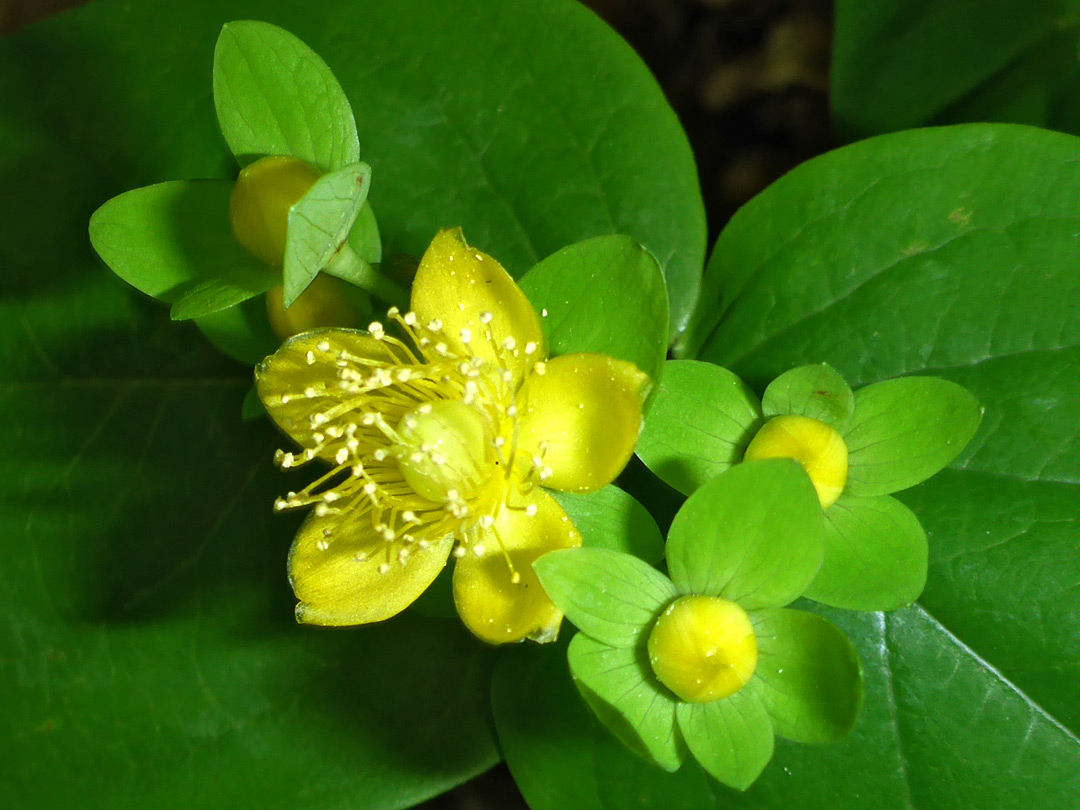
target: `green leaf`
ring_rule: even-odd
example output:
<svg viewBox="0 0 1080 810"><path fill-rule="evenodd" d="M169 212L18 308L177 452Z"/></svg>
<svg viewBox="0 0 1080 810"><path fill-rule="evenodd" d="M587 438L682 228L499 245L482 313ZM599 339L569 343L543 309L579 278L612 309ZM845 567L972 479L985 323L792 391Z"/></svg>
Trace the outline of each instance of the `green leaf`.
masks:
<svg viewBox="0 0 1080 810"><path fill-rule="evenodd" d="M822 511L810 481L796 461L772 460L738 464L693 493L673 520L668 536L667 557L671 578L683 593L724 596L747 610L786 605L802 594L822 564Z"/></svg>
<svg viewBox="0 0 1080 810"><path fill-rule="evenodd" d="M641 760L629 752L598 723L573 685L568 668L565 640L571 635L566 632L558 642L545 645L509 645L500 652L492 680L492 707L500 747L518 788L532 810L605 810L598 793L593 753L594 740L604 741L634 763L636 768L662 774L660 770L642 767Z"/></svg>
<svg viewBox="0 0 1080 810"><path fill-rule="evenodd" d="M266 412L258 396L257 390L254 386L250 387L245 395L241 405L241 419L246 422L256 421L266 416Z"/></svg>
<svg viewBox="0 0 1080 810"><path fill-rule="evenodd" d="M857 496L886 494L909 488L925 480L945 467L961 453L978 428L982 415L978 400L964 388L947 380L928 377L911 377L885 381L860 389L855 396L855 414L851 425L843 435L849 451L848 477L844 492Z"/></svg>
<svg viewBox="0 0 1080 810"><path fill-rule="evenodd" d="M902 375L923 374L949 379L972 392L986 409L978 434L954 465L901 496L925 527L931 545L927 585L916 606L883 617L867 616L849 634L878 684L868 691L864 731L833 748L837 766L809 758L786 766L813 786L811 802L835 807L837 780L853 779L851 806L911 807L965 808L1068 804L1080 785L1080 701L1080 612L1074 595L1080 582L1080 557L1076 555L1080 417L1080 323L1074 303L1080 291L1075 234L1080 233L1078 139L1022 127L980 125L901 133L844 148L798 167L739 212L722 234L708 275L709 303L727 311L704 341L703 355L757 383L795 365L826 360L856 386ZM777 787L761 803L785 801L791 794ZM944 768L951 774L948 798L938 789Z"/></svg>
<svg viewBox="0 0 1080 810"><path fill-rule="evenodd" d="M653 622L664 607L679 594L673 583L653 567L634 556L609 549L577 548L550 552L533 564L545 592L562 612L581 630L597 641L616 647L634 646L644 641Z"/></svg>
<svg viewBox="0 0 1080 810"><path fill-rule="evenodd" d="M167 182L126 192L107 201L91 217L89 231L94 249L117 275L143 293L170 303L175 300L193 283L237 272L255 275L264 266L237 243L232 234L228 212L232 183L215 180L192 180Z"/></svg>
<svg viewBox="0 0 1080 810"><path fill-rule="evenodd" d="M195 322L201 332L220 350L230 357L250 367L260 362L280 346L281 339L272 329L266 316L266 303L264 298L252 298L238 305L197 318Z"/></svg>
<svg viewBox="0 0 1080 810"><path fill-rule="evenodd" d="M229 272L223 277L206 279L193 285L177 298L171 307L170 316L173 320L178 321L202 317L235 306L263 293L277 285L280 280L277 273L268 267L263 266L245 271L239 269Z"/></svg>
<svg viewBox="0 0 1080 810"><path fill-rule="evenodd" d="M221 131L233 154L243 166L264 155L290 155L310 163L326 174L358 162L360 153L355 121L348 99L333 73L320 56L291 33L269 23L254 21L232 21L223 26L214 51L213 76L214 102Z"/></svg>
<svg viewBox="0 0 1080 810"><path fill-rule="evenodd" d="M666 354L668 327L668 308L664 280L656 260L640 243L629 237L616 235L593 238L564 248L541 261L520 280L521 287L540 314L552 355L586 351L605 354L634 363L655 382L659 379Z"/></svg>
<svg viewBox="0 0 1080 810"><path fill-rule="evenodd" d="M926 535L916 516L900 502L888 496L854 497L845 494L825 511L825 553L821 568L805 594L809 598L831 606L855 610L893 610L911 603L918 598L926 582L928 550Z"/></svg>
<svg viewBox="0 0 1080 810"><path fill-rule="evenodd" d="M653 398L636 451L644 463L667 484L688 495L741 459L746 448L761 423L761 407L758 398L736 375L716 365L689 360L675 360L666 363L660 385Z"/></svg>
<svg viewBox="0 0 1080 810"><path fill-rule="evenodd" d="M635 753L667 771L676 770L682 762L683 751L676 725L676 708L679 703L656 679L647 660L644 644L633 647L611 647L578 632L570 642L567 654L571 672L582 695L602 723Z"/></svg>
<svg viewBox="0 0 1080 810"><path fill-rule="evenodd" d="M828 621L816 615L796 610L782 609L758 611L750 614L757 635L759 658L754 677L762 682L761 699L770 716L775 733L796 741L809 743L832 742L848 734L855 724L862 698L861 672L858 658L844 634Z"/></svg>
<svg viewBox="0 0 1080 810"><path fill-rule="evenodd" d="M358 255L362 259L369 264L379 264L383 260L381 239L373 210L369 202L365 202L360 210L355 223L349 234L349 244Z"/></svg>
<svg viewBox="0 0 1080 810"><path fill-rule="evenodd" d="M647 509L632 496L615 485L610 485L591 493L581 494L549 491L563 508L582 536L586 547L611 549L632 554L649 563L658 563L664 556L664 539L655 520Z"/></svg>
<svg viewBox="0 0 1080 810"><path fill-rule="evenodd" d="M703 768L717 780L738 790L745 790L756 780L773 755L774 735L772 724L757 690L749 685L727 698L707 703L679 703L676 712L678 725L690 751Z"/></svg>
<svg viewBox="0 0 1080 810"><path fill-rule="evenodd" d="M782 374L766 387L762 400L762 411L765 418L788 414L799 415L819 420L842 432L849 423L854 412L854 395L842 376L826 363L796 367Z"/></svg>
<svg viewBox="0 0 1080 810"><path fill-rule="evenodd" d="M289 307L345 245L370 188L371 168L367 164L359 163L321 177L301 199L290 209L284 263L284 306Z"/></svg>
<svg viewBox="0 0 1080 810"><path fill-rule="evenodd" d="M990 0L978 4L969 0L887 0L870 4L852 0L839 0L836 7L834 47L831 76L833 112L844 129L856 137L936 123L975 121L1005 121L1076 130L1077 117L1071 101L1080 86L1075 0Z"/></svg>

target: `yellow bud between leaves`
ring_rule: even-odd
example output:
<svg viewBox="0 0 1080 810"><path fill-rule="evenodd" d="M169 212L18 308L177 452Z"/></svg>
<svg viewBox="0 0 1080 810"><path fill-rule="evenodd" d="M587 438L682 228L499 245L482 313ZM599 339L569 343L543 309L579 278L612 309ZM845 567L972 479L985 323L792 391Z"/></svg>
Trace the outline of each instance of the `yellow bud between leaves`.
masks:
<svg viewBox="0 0 1080 810"><path fill-rule="evenodd" d="M289 211L321 176L316 169L303 161L289 156L269 156L256 161L242 170L233 189L230 200L230 219L234 236L241 245L262 261L273 267L281 267L284 261Z"/></svg>
<svg viewBox="0 0 1080 810"><path fill-rule="evenodd" d="M812 418L794 415L776 416L766 423L753 438L744 454L744 461L777 458L787 458L797 460L806 471L816 491L822 508L827 508L836 502L843 491L848 473L848 448L839 433L827 424Z"/></svg>
<svg viewBox="0 0 1080 810"><path fill-rule="evenodd" d="M313 329L328 327L357 327L361 318L361 313L353 298L356 294L355 288L339 279L320 273L288 309L284 308L284 291L280 284L266 293L267 316L274 330L283 340Z"/></svg>
<svg viewBox="0 0 1080 810"><path fill-rule="evenodd" d="M757 645L752 625L745 611L732 601L712 596L685 596L672 603L657 620L648 639L649 662L658 679L680 698L691 703L711 702L730 696L747 684L757 665Z"/></svg>

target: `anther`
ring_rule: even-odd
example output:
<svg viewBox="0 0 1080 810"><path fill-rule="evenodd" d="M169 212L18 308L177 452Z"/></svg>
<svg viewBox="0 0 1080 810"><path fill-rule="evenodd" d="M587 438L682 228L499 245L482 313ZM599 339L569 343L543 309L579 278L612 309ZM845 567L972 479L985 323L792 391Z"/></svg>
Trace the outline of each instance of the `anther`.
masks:
<svg viewBox="0 0 1080 810"><path fill-rule="evenodd" d="M482 324L490 324L493 318L493 314L488 311L484 311L479 314L479 319Z"/></svg>
<svg viewBox="0 0 1080 810"><path fill-rule="evenodd" d="M528 355L535 353L538 348L538 343L531 341L526 343L524 350L525 354Z"/></svg>
<svg viewBox="0 0 1080 810"><path fill-rule="evenodd" d="M317 343L317 349L322 352L327 352L330 350L330 346L329 341L323 340Z"/></svg>

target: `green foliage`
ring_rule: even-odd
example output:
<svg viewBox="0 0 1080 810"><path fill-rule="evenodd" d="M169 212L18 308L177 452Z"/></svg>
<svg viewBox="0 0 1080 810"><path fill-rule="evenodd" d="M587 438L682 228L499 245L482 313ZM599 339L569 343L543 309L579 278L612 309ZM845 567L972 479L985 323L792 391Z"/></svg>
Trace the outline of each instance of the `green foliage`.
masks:
<svg viewBox="0 0 1080 810"><path fill-rule="evenodd" d="M94 248L115 273L142 293L172 303L193 285L237 271L258 272L266 268L235 241L229 223L229 201L232 185L221 180L190 181L172 181L128 191L113 198L96 210L90 220L89 235Z"/></svg>
<svg viewBox="0 0 1080 810"><path fill-rule="evenodd" d="M845 492L855 496L881 495L903 490L920 483L939 471L956 458L974 435L981 419L979 404L973 395L962 387L947 380L923 377L908 377L879 383L860 389L855 395L855 410L853 422L843 435L849 451L849 471Z"/></svg>
<svg viewBox="0 0 1080 810"><path fill-rule="evenodd" d="M759 652L757 676L762 681L761 699L767 709L776 733L791 740L810 743L833 742L848 734L855 724L861 699L861 676L858 658L844 634L825 619L803 611L780 609L759 611L752 614Z"/></svg>
<svg viewBox="0 0 1080 810"><path fill-rule="evenodd" d="M552 496L559 502L583 537L584 545L588 547L613 549L632 554L650 563L659 562L664 554L664 540L655 520L646 508L628 493L613 484L594 492L585 494L551 491Z"/></svg>
<svg viewBox="0 0 1080 810"><path fill-rule="evenodd" d="M1080 613L1073 595L1080 579L1076 550L1078 457L1080 326L1074 306L1080 285L1075 259L1075 235L1080 229L1080 166L1075 160L1080 140L1023 127L975 125L890 135L844 148L800 166L740 211L722 233L707 272L705 297L694 339L701 355L760 385L791 366L825 360L856 386L906 374L931 374L965 386L986 409L979 431L954 465L900 497L921 520L930 539L929 578L917 605L894 614L853 619L853 637L867 667L867 701L852 740L830 748L829 758L847 766L780 755L809 806L836 806L838 783L851 806L1005 807L1061 803L1078 788L1080 708L1074 687L1080 674ZM793 801L784 786L766 781L750 792L763 802ZM949 769L951 793L941 795L939 775Z"/></svg>
<svg viewBox="0 0 1080 810"><path fill-rule="evenodd" d="M856 497L845 494L825 511L824 558L821 569L804 595L825 604L855 610L892 610L912 603L921 593L926 581L928 550L926 535L917 517L903 503L889 496Z"/></svg>
<svg viewBox="0 0 1080 810"><path fill-rule="evenodd" d="M359 162L360 148L353 113L346 95L334 74L318 54L291 33L276 26L256 21L232 21L223 26L214 51L213 64L213 84L214 102L221 131L233 154L242 166L266 155L291 155L315 166L323 173L332 173Z"/></svg>
<svg viewBox="0 0 1080 810"><path fill-rule="evenodd" d="M553 355L585 351L598 352L635 363L655 383L660 376L666 353L668 326L668 308L664 280L656 260L641 244L628 237L616 235L594 238L566 247L541 261L521 279L521 286L539 314Z"/></svg>
<svg viewBox="0 0 1080 810"><path fill-rule="evenodd" d="M170 316L175 322L203 317L238 305L267 291L278 283L277 274L264 267L230 270L220 277L206 279L186 289L184 293L177 298L170 310Z"/></svg>
<svg viewBox="0 0 1080 810"><path fill-rule="evenodd" d="M822 363L795 368L782 374L769 384L762 397L762 415L767 418L778 415L791 414L816 419L829 425L839 431L843 431L850 421L855 409L855 397L843 377L828 365Z"/></svg>
<svg viewBox="0 0 1080 810"><path fill-rule="evenodd" d="M315 278L320 271L326 268L346 243L370 189L371 169L367 164L358 163L322 176L311 188L289 211L286 249L284 263L284 306L289 307ZM363 262L361 258L353 256L356 262Z"/></svg>
<svg viewBox="0 0 1080 810"><path fill-rule="evenodd" d="M736 375L716 365L689 360L676 360L666 363L659 388L654 395L636 451L645 464L662 480L684 494L690 494L732 465L741 461L746 447L761 423L761 407L758 398Z"/></svg>
<svg viewBox="0 0 1080 810"><path fill-rule="evenodd" d="M871 3L854 0L840 0L837 4L831 80L832 109L842 128L854 138L930 124L990 121L1023 123L1080 132L1080 117L1075 100L1080 85L1077 22L1080 5L1074 0L889 0Z"/></svg>
<svg viewBox="0 0 1080 810"><path fill-rule="evenodd" d="M675 715L679 701L658 682L653 675L643 645L613 647L579 632L571 641L568 652L570 670L583 697L604 725L632 751L655 765L668 771L676 770L683 761L683 749L675 723Z"/></svg>
<svg viewBox="0 0 1080 810"><path fill-rule="evenodd" d="M544 590L576 626L597 641L614 646L631 646L644 640L644 632L655 619L664 606L679 595L673 583L653 567L631 555L607 549L578 548L551 552L533 563Z"/></svg>
<svg viewBox="0 0 1080 810"><path fill-rule="evenodd" d="M667 558L671 576L682 592L721 596L737 603L745 609L784 606L802 595L820 567L822 558L822 512L810 481L795 461L771 460L737 465L692 494L673 521L668 537Z"/></svg>
<svg viewBox="0 0 1080 810"><path fill-rule="evenodd" d="M774 734L771 719L759 695L752 694L749 686L723 700L706 703L681 703L677 708L678 725L692 754L705 770L717 780L738 790L744 790L752 784L771 759L774 749Z"/></svg>

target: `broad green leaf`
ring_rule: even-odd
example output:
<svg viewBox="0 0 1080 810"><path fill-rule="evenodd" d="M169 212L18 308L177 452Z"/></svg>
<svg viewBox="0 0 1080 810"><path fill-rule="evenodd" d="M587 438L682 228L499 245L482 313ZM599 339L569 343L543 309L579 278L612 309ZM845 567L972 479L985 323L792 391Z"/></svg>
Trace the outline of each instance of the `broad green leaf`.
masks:
<svg viewBox="0 0 1080 810"><path fill-rule="evenodd" d="M630 749L656 766L668 771L676 770L683 760L683 748L676 725L676 709L680 702L655 678L647 659L644 644L633 647L610 647L579 632L571 641L568 650L570 670L582 695L602 723Z"/></svg>
<svg viewBox="0 0 1080 810"><path fill-rule="evenodd" d="M1080 272L1075 261L1080 221L1078 139L1023 127L980 125L901 133L844 148L798 167L738 213L721 236L708 276L710 305L727 310L703 341L703 355L758 384L795 365L826 360L856 386L907 374L940 376L966 387L986 409L978 434L954 465L901 496L928 531L930 554L927 585L916 606L864 627L853 640L866 662L887 639L889 655L879 666L881 679L893 677L900 720L893 722L888 701L882 703L880 729L859 738L876 756L841 743L834 756L857 763L881 781L861 783L877 806L1009 807L1064 804L1080 773L1080 614L1074 594L1080 582L1080 558L1076 553L1080 467L1080 323L1074 303L1080 293ZM833 772L818 763L791 771L812 781L814 803L835 802L835 784L856 766ZM935 786L947 768L951 789L945 798ZM897 736L901 738L884 750L874 735ZM958 750L952 741L962 737L978 743Z"/></svg>
<svg viewBox="0 0 1080 810"><path fill-rule="evenodd" d="M321 177L301 199L290 209L284 264L284 306L289 307L344 246L370 189L371 169L367 164L358 163Z"/></svg>
<svg viewBox="0 0 1080 810"><path fill-rule="evenodd" d="M607 549L577 548L551 552L543 556L533 564L545 592L562 612L582 631L603 644L618 647L632 647L644 642L653 622L664 607L679 595L670 579L633 555Z"/></svg>
<svg viewBox="0 0 1080 810"><path fill-rule="evenodd" d="M231 21L223 26L214 51L213 68L214 101L221 131L233 154L242 166L264 155L290 155L310 163L324 172L333 172L359 161L359 144L352 109L338 79L319 55L290 32L265 22L253 21Z"/></svg>
<svg viewBox="0 0 1080 810"><path fill-rule="evenodd" d="M930 124L970 121L1005 121L1076 130L1077 117L1073 100L1080 85L1076 15L1080 5L1074 0L888 0L871 3L841 0L837 3L831 81L833 112L842 128L856 137Z"/></svg>
<svg viewBox="0 0 1080 810"><path fill-rule="evenodd" d="M906 489L925 480L943 468L959 455L975 433L982 417L978 401L969 391L951 381L929 377L910 377L880 382L861 389L855 394L855 412L852 423L843 435L849 451L849 467L845 493L857 496L886 494Z"/></svg>
<svg viewBox="0 0 1080 810"><path fill-rule="evenodd" d="M658 563L664 556L664 540L655 520L646 508L632 496L613 484L591 493L581 494L553 491L549 492L564 509L582 536L585 547L606 548L633 554L649 563Z"/></svg>
<svg viewBox="0 0 1080 810"><path fill-rule="evenodd" d="M667 484L688 495L741 459L747 445L761 424L761 407L758 398L736 375L715 365L691 360L674 360L666 363L659 387L653 398L636 451L647 466Z"/></svg>
<svg viewBox="0 0 1080 810"><path fill-rule="evenodd" d="M823 520L820 505L808 477L796 462L785 460L767 460L736 465L692 494L674 519L668 534L667 557L671 578L683 593L724 596L746 609L784 606L802 595L821 565Z"/></svg>
<svg viewBox="0 0 1080 810"><path fill-rule="evenodd" d="M772 724L757 689L749 685L727 698L707 703L679 703L676 712L679 726L690 752L705 770L720 782L738 790L745 790L754 782L772 757L774 746L774 734Z"/></svg>
<svg viewBox="0 0 1080 810"><path fill-rule="evenodd" d="M645 248L632 238L616 235L593 238L567 247L542 260L521 279L521 287L540 314L552 355L586 351L602 353L635 363L654 383L659 379L666 354L668 327L668 309L664 281L658 263Z"/></svg>
<svg viewBox="0 0 1080 810"><path fill-rule="evenodd" d="M206 316L237 305L266 292L280 282L278 274L270 268L265 266L246 270L234 270L221 277L205 279L193 285L176 298L171 308L170 317L176 321L186 320Z"/></svg>
<svg viewBox="0 0 1080 810"><path fill-rule="evenodd" d="M862 687L859 661L849 641L840 630L823 618L804 611L781 609L750 613L757 637L759 658L754 678L761 681L760 696L777 734L796 741L809 743L832 742L848 734L855 724L862 697Z"/></svg>
<svg viewBox="0 0 1080 810"><path fill-rule="evenodd" d="M593 751L594 740L605 740L640 770L664 771L647 767L599 724L572 683L568 666L565 641L571 634L565 632L559 641L548 645L514 645L503 648L496 663L492 683L492 709L500 747L517 786L531 810L604 810L598 791Z"/></svg>
<svg viewBox="0 0 1080 810"><path fill-rule="evenodd" d="M845 494L825 511L824 557L821 568L804 596L831 606L855 610L893 610L911 603L921 594L926 581L928 551L926 535L916 516L902 503L889 496L856 497Z"/></svg>
<svg viewBox="0 0 1080 810"><path fill-rule="evenodd" d="M233 184L217 180L169 181L128 191L107 201L91 216L89 229L91 243L98 254L116 274L141 292L169 303L173 302L193 283L235 272L258 273L264 266L237 243L232 234L229 217L229 199Z"/></svg>
<svg viewBox="0 0 1080 810"><path fill-rule="evenodd" d="M842 432L846 428L854 412L854 395L842 376L827 364L821 363L794 368L784 373L769 384L762 397L762 411L765 418L789 414L799 415L819 420Z"/></svg>

